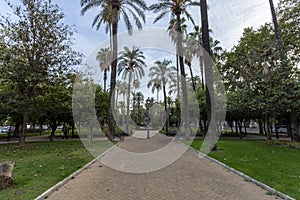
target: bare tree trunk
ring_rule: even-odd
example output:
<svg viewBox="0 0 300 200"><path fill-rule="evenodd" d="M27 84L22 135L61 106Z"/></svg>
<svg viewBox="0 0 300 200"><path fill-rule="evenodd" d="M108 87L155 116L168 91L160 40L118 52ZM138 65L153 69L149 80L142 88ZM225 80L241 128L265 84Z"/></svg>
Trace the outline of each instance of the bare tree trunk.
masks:
<svg viewBox="0 0 300 200"><path fill-rule="evenodd" d="M204 56L205 77L206 87L206 94L207 110L209 129L207 129L212 131L209 133L210 143L211 141L210 149L213 150L217 150L217 144L215 143L216 139L216 126L215 121L216 123L215 108L214 91L213 87L212 64L212 58L208 58L208 56ZM202 31L202 38L203 46L207 53L212 57L212 55L209 38L209 29L208 16L208 12L207 14L208 9L206 0L200 0L201 17Z"/></svg>
<svg viewBox="0 0 300 200"><path fill-rule="evenodd" d="M28 111L25 109L23 113L23 115L22 126L21 131L19 135L19 146L23 146L25 145L26 131L27 127Z"/></svg>
<svg viewBox="0 0 300 200"><path fill-rule="evenodd" d="M53 142L54 140L54 138L55 132L57 128L57 123L55 119L52 123L51 121L51 129L50 142Z"/></svg>
<svg viewBox="0 0 300 200"><path fill-rule="evenodd" d="M168 108L167 103L167 98L165 85L163 82L163 87L164 101L164 105L166 114L166 118L165 127L166 135L168 135L169 118Z"/></svg>
<svg viewBox="0 0 300 200"><path fill-rule="evenodd" d="M188 65L190 72L192 83L193 90L196 92L196 86L194 78L192 69L191 64L189 61Z"/></svg>
<svg viewBox="0 0 300 200"><path fill-rule="evenodd" d="M185 137L188 138L190 134L189 124L188 101L188 95L187 90L186 77L184 65L183 52L183 44L182 46L183 38L181 26L181 21L180 17L181 11L179 10L180 11L176 11L175 16L176 14L177 32L178 36L177 37L177 41L176 46L177 54L179 57L179 62L181 78L182 95L183 101L183 119L185 131Z"/></svg>
<svg viewBox="0 0 300 200"><path fill-rule="evenodd" d="M269 126L270 128L270 123L269 116L266 116L264 123L264 127L266 136L267 136L267 140L272 140L272 138L270 133L270 129Z"/></svg>
<svg viewBox="0 0 300 200"><path fill-rule="evenodd" d="M126 131L129 135L129 126L130 110L130 92L131 82L132 76L132 72L129 72L129 79L127 91L127 110L126 125Z"/></svg>
<svg viewBox="0 0 300 200"><path fill-rule="evenodd" d="M263 128L263 124L262 119L258 119L259 129L259 134L263 134L264 132Z"/></svg>
<svg viewBox="0 0 300 200"><path fill-rule="evenodd" d="M300 142L300 139L299 130L297 117L295 113L296 112L292 112L290 113L291 123L291 133L292 141L299 142Z"/></svg>

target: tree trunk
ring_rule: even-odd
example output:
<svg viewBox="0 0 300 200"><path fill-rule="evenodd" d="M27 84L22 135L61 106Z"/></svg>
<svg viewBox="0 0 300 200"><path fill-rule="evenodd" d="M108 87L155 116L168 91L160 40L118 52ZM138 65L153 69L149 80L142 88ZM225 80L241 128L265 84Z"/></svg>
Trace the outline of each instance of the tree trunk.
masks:
<svg viewBox="0 0 300 200"><path fill-rule="evenodd" d="M118 107L118 101L119 93L119 89L117 87L116 93L116 97L115 106Z"/></svg>
<svg viewBox="0 0 300 200"><path fill-rule="evenodd" d="M115 133L115 121L113 116L113 112L115 108L114 101L115 103L115 94L114 90L116 85L116 71L117 65L118 59L117 61L118 53L118 43L117 39L118 27L118 14L120 7L119 3L121 3L117 0L113 0L112 4L113 16L114 17L112 25L112 38L113 36L112 43L112 56L113 60L111 66L111 71L110 88L109 99L110 99L109 103L108 118L108 132L107 136L110 141L113 141L113 137L112 137Z"/></svg>
<svg viewBox="0 0 300 200"><path fill-rule="evenodd" d="M167 97L166 92L165 83L163 83L163 87L164 101L165 110L166 114L165 129L167 136L168 134L168 130L169 120L169 116L167 102Z"/></svg>
<svg viewBox="0 0 300 200"><path fill-rule="evenodd" d="M43 126L44 125L40 124L40 131L39 129L40 135L42 135L43 129L42 125Z"/></svg>
<svg viewBox="0 0 300 200"><path fill-rule="evenodd" d="M263 124L262 119L258 119L259 129L259 134L263 134L264 132L263 128Z"/></svg>
<svg viewBox="0 0 300 200"><path fill-rule="evenodd" d="M240 134L240 139L242 139L244 137L242 129L242 121L238 121L238 126Z"/></svg>
<svg viewBox="0 0 300 200"><path fill-rule="evenodd" d="M212 59L207 56L204 56L205 77L206 87L206 94L207 110L209 129L210 131L209 136L211 143L210 149L212 150L216 150L217 149L216 138L216 124L215 107L213 83L212 68L213 66ZM212 57L212 55L209 38L209 29L208 16L208 12L207 14L208 9L206 0L200 0L201 17L202 31L202 38L203 46L206 52Z"/></svg>
<svg viewBox="0 0 300 200"><path fill-rule="evenodd" d="M192 83L193 91L196 92L196 86L194 78L192 69L191 64L189 61L188 65L190 72Z"/></svg>
<svg viewBox="0 0 300 200"><path fill-rule="evenodd" d="M127 113L126 122L126 131L128 135L129 133L129 125L130 109L130 92L131 82L132 76L132 72L129 72L129 79L127 91L127 111L126 115Z"/></svg>
<svg viewBox="0 0 300 200"><path fill-rule="evenodd" d="M231 130L231 132L234 133L233 126L233 122L231 122L229 123Z"/></svg>
<svg viewBox="0 0 300 200"><path fill-rule="evenodd" d="M300 137L298 123L297 117L295 113L296 112L292 112L290 113L291 125L291 137L292 141L299 142L300 142Z"/></svg>
<svg viewBox="0 0 300 200"><path fill-rule="evenodd" d="M264 124L265 131L266 137L267 135L267 140L272 140L272 138L270 133L270 129L269 126L270 128L270 123L269 116L266 116Z"/></svg>
<svg viewBox="0 0 300 200"><path fill-rule="evenodd" d="M180 82L179 67L179 57L180 56L176 55L176 63L177 77L177 95L178 101L180 98Z"/></svg>
<svg viewBox="0 0 300 200"><path fill-rule="evenodd" d="M238 134L239 133L238 128L238 123L239 122L235 121L235 126L236 134Z"/></svg>
<svg viewBox="0 0 300 200"><path fill-rule="evenodd" d="M183 52L183 44L182 46L183 39L181 25L181 21L180 17L181 11L177 11L176 15L177 31L177 39L176 46L177 54L179 57L179 63L181 75L181 85L182 89L183 107L183 120L185 131L185 136L188 140L190 134L189 127L189 123L188 104L188 97L186 81L186 77L184 65Z"/></svg>
<svg viewBox="0 0 300 200"><path fill-rule="evenodd" d="M106 86L107 80L107 69L105 69L104 72L104 91L106 91L107 85Z"/></svg>
<svg viewBox="0 0 300 200"><path fill-rule="evenodd" d="M246 136L247 133L246 120L245 121L244 119L244 132Z"/></svg>
<svg viewBox="0 0 300 200"><path fill-rule="evenodd" d="M54 140L55 130L56 132L57 127L57 123L58 122L54 121L50 123L51 125L51 129L50 142L53 142Z"/></svg>
<svg viewBox="0 0 300 200"><path fill-rule="evenodd" d="M19 135L19 146L24 146L25 144L26 132L27 126L27 122L28 114L29 114L27 110L25 109L24 113L23 111L23 115L22 126L21 131Z"/></svg>

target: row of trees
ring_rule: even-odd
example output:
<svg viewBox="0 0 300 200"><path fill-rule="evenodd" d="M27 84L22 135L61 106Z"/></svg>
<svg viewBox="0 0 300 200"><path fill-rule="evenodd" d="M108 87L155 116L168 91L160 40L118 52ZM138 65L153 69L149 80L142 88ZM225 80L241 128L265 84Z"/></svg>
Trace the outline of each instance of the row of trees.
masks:
<svg viewBox="0 0 300 200"><path fill-rule="evenodd" d="M186 76L184 64L183 47L183 31L181 25L181 16L184 15L194 24L191 14L188 12L188 8L201 5L202 21L202 25L203 29L202 34L203 45L206 51L210 52L208 21L206 0L201 0L201 2L191 1L186 0L182 1L161 0L154 4L148 7L145 2L141 0L127 1L111 0L113 1L102 0L98 1L94 0L87 1L81 1L82 10L82 14L91 9L97 7L99 10L93 22L93 26L95 26L98 30L102 24L105 24L110 33L111 38L112 60L111 66L110 91L110 100L109 119L109 135L111 135L115 132L114 127L113 111L115 106L115 96L114 89L116 85L116 81L118 58L118 43L117 36L120 17L123 16L124 22L130 35L132 31L132 25L128 15L130 13L135 22L136 26L140 29L142 25L141 21L145 22L145 11L149 9L154 12L157 16L154 21L154 23L158 21L167 15L173 16L176 21L175 29L176 31L176 48L179 68L177 69L182 77L181 82L183 109L183 113L185 124L188 125L188 99L186 81ZM206 78L207 84L210 84L211 76L211 72L210 65L206 65ZM208 98L209 102L213 102L212 98ZM211 87L209 92L213 92L212 87Z"/></svg>
<svg viewBox="0 0 300 200"><path fill-rule="evenodd" d="M19 144L24 145L25 141L27 124L29 121L38 124L43 124L47 121L52 130L52 137L59 122L65 122L72 123L71 100L72 88L72 84L75 74L70 67L80 63L81 55L72 49L73 41L72 37L73 33L73 28L63 23L64 14L62 13L57 5L53 5L51 0L41 1L37 1L23 0L20 6L9 5L17 19L12 21L9 17L2 17L0 23L0 70L1 76L0 81L1 111L1 118L11 118L11 125L15 125L17 134L19 131Z"/></svg>
<svg viewBox="0 0 300 200"><path fill-rule="evenodd" d="M206 92L207 116L208 121L204 123L204 129L200 123L201 130L207 131L207 123L217 118L211 111L214 107L213 91L213 83L211 65L213 64L208 60L204 59L203 54L195 44L201 44L204 48L218 64L219 70L223 73L229 100L229 108L227 114L227 121L235 121L239 124L244 121L254 119L269 128L270 121L278 120L281 117L286 115L289 132L293 139L298 140L299 130L297 129L298 97L298 70L297 65L299 61L298 57L299 51L297 44L299 21L297 13L299 12L298 2L293 0L287 1L281 1L278 8L279 24L284 30L283 35L284 47L281 43L280 31L278 27L276 14L274 8L273 1L269 1L271 7L274 29L271 24L267 24L256 30L249 28L245 29L245 32L238 45L234 47L232 51L223 53L222 48L218 47L219 42L213 40L209 37L209 33L206 1L195 2L189 1L173 1L163 0L150 6L149 9L158 14L153 23L158 21L171 12L172 17L170 21L169 29L170 36L175 43L177 48L177 66L176 70L184 77L181 81L182 89L183 106L188 105L188 96L186 92L185 72L184 63L188 65L190 70L192 86L195 92L197 90L191 66L191 61L194 56L199 57L201 65L200 67L201 73L202 90ZM182 13L194 24L192 17L185 8L192 6L201 6L202 29L194 25L195 32L185 34L187 27L185 18L181 18ZM154 78L149 84L153 91L162 89L164 85L164 78L160 78L162 82ZM265 133L270 140L270 134L267 127ZM166 95L164 95L165 109L167 112L166 99ZM93 1L82 5L95 5ZM184 112L185 120L186 120L188 112ZM103 22L97 17L95 21ZM204 83L204 79L203 75L205 75L206 85ZM156 63L159 65L167 61ZM189 111L186 107L183 111ZM248 97L252 97L250 102ZM284 49L286 49L286 57ZM216 130L213 126L212 130Z"/></svg>
<svg viewBox="0 0 300 200"><path fill-rule="evenodd" d="M299 66L299 48L300 20L299 14L300 10L298 1L290 0L286 1L280 1L277 11L278 23L274 12L273 17L275 25L268 23L257 29L250 28L246 28L238 44L231 51L223 53L221 61L217 64L223 76L228 94L227 120L231 122L234 121L241 126L242 123L251 120L255 120L260 126L260 132L266 134L268 139L271 139L270 128L270 124L287 124L288 133L294 141L299 141L299 121L300 115L299 98L300 75Z"/></svg>

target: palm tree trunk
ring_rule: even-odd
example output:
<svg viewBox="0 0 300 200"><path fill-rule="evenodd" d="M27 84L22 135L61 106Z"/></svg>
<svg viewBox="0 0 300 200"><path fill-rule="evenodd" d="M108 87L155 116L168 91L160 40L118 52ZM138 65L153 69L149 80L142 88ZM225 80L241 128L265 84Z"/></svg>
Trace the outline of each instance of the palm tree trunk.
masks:
<svg viewBox="0 0 300 200"><path fill-rule="evenodd" d="M119 90L117 87L116 94L116 98L115 105L117 108L118 104L118 100Z"/></svg>
<svg viewBox="0 0 300 200"><path fill-rule="evenodd" d="M107 79L107 69L105 69L104 72L104 91L106 91L107 83L106 85Z"/></svg>
<svg viewBox="0 0 300 200"><path fill-rule="evenodd" d="M118 62L117 58L118 54L118 42L117 38L118 28L118 13L120 8L117 0L114 0L112 4L112 8L114 17L112 25L112 38L113 36L112 43L112 60L111 71L110 90L109 96L110 102L109 100L108 121L108 134L107 136L110 141L113 141L113 136L115 133L115 121L113 116L113 112L115 108L115 104L114 106L115 100L115 94L116 78L117 62Z"/></svg>
<svg viewBox="0 0 300 200"><path fill-rule="evenodd" d="M183 119L185 131L185 137L188 138L190 134L189 133L189 123L188 104L188 96L187 91L186 78L184 65L183 52L183 47L182 42L183 44L183 39L181 25L181 21L180 17L181 11L178 11L174 14L176 14L177 32L178 36L177 35L177 40L176 44L177 54L179 57L179 63L181 75L181 80L183 104L183 113L184 121Z"/></svg>
<svg viewBox="0 0 300 200"><path fill-rule="evenodd" d="M201 76L201 80L202 90L206 89L205 88L204 81L204 67L203 60L203 56L200 56L199 58L200 68Z"/></svg>
<svg viewBox="0 0 300 200"><path fill-rule="evenodd" d="M277 41L278 48L279 48L282 65L284 72L287 73L287 61L282 40L280 33L280 29L279 28L275 10L273 2L273 0L269 0L270 7L273 21L275 33ZM289 118L288 123L290 123L287 127L289 128L288 132L290 132L292 142L293 141L300 141L300 136L298 124L297 119L297 117L293 108L290 108L291 112L287 114ZM290 94L291 92L290 86L288 86L287 93ZM284 78L288 78L287 75L288 74L284 75L287 76Z"/></svg>
<svg viewBox="0 0 300 200"><path fill-rule="evenodd" d="M129 72L129 80L128 84L127 97L127 110L126 125L126 131L129 135L129 125L130 109L130 92L131 82L132 76L132 72Z"/></svg>
<svg viewBox="0 0 300 200"><path fill-rule="evenodd" d="M209 129L207 129L212 131L209 133L209 137L211 142L210 150L215 150L217 149L216 140L216 123L215 125L216 119L214 106L214 91L213 86L212 67L213 64L212 61L208 56L204 56L205 77L206 87L206 94L207 110ZM207 53L212 57L212 54L210 46L209 37L209 33L208 16L207 11L208 9L206 0L200 0L201 15L202 25L202 38L203 46Z"/></svg>
<svg viewBox="0 0 300 200"><path fill-rule="evenodd" d="M166 115L165 127L166 135L168 135L168 130L169 120L169 116L167 103L167 99L166 90L165 83L163 83L163 89L164 99L164 103Z"/></svg>
<svg viewBox="0 0 300 200"><path fill-rule="evenodd" d="M180 97L180 88L179 84L180 80L179 71L179 57L180 56L176 55L176 63L177 77L177 97L179 101Z"/></svg>
<svg viewBox="0 0 300 200"><path fill-rule="evenodd" d="M192 69L191 64L192 63L188 62L188 65L190 72L192 83L193 90L196 92L196 86L194 78Z"/></svg>

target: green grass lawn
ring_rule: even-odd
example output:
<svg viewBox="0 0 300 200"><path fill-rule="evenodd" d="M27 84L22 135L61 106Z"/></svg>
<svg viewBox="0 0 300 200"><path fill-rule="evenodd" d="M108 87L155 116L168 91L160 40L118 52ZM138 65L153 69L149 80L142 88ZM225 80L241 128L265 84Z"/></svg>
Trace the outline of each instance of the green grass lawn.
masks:
<svg viewBox="0 0 300 200"><path fill-rule="evenodd" d="M233 168L234 168L259 181L266 184L279 191L297 199L300 199L300 150L291 148L287 145L269 144L263 141L227 140L219 140L218 145L219 151L210 153L209 156L214 158ZM190 145L195 149L199 150L203 140L196 140Z"/></svg>
<svg viewBox="0 0 300 200"><path fill-rule="evenodd" d="M62 142L27 143L25 147L20 147L15 144L4 145L0 145L0 161L8 161L13 159L15 162L15 167L13 172L15 181L13 188L7 189L0 192L0 200L13 199L33 199L37 197L45 191L77 170L81 168L94 158L91 155L84 147L81 141L64 141ZM101 147L104 151L112 145L108 142L102 140Z"/></svg>
<svg viewBox="0 0 300 200"><path fill-rule="evenodd" d="M28 132L27 134L26 132L26 137L29 137L40 136L40 132ZM8 134L6 133L1 133L0 136L0 141L7 141L7 138ZM49 135L49 132L48 131L44 131L43 130L42 135ZM56 132L59 133L61 133L61 131Z"/></svg>

